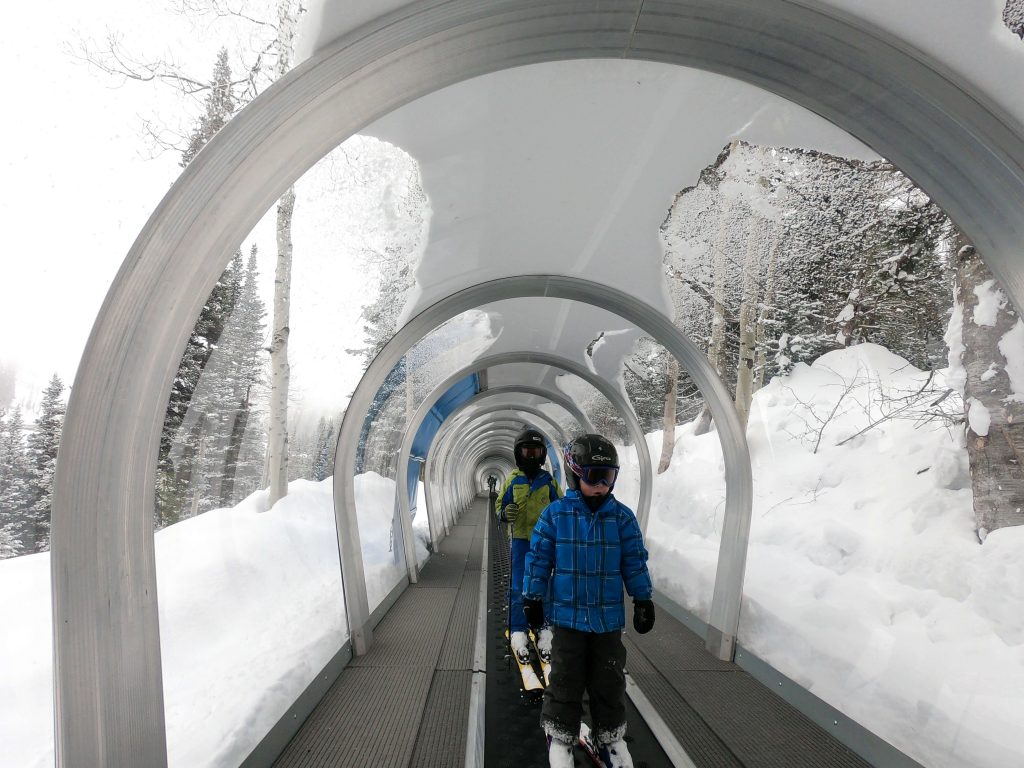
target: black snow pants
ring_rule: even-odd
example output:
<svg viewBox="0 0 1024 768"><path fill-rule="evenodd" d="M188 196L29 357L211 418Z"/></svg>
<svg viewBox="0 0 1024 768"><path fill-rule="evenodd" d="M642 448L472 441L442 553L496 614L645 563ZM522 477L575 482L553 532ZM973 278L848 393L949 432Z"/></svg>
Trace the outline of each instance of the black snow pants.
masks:
<svg viewBox="0 0 1024 768"><path fill-rule="evenodd" d="M541 717L541 723L546 733L554 738L571 743L575 742L580 729L584 691L588 692L594 741L601 745L623 738L625 731L625 688L624 667L626 656L621 630L605 633L584 632L562 627L553 627L550 685L545 689Z"/></svg>

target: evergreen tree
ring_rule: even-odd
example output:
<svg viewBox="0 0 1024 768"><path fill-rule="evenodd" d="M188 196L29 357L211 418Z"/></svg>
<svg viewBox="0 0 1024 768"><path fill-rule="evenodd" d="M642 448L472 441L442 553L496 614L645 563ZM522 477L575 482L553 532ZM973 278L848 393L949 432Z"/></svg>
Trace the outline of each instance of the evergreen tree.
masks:
<svg viewBox="0 0 1024 768"><path fill-rule="evenodd" d="M189 488L199 453L201 434L194 429L185 430L186 440L182 441L182 427L194 393L240 294L243 276L242 257L239 250L212 290L188 339L174 380L162 429L157 471L155 526L161 528L178 520L186 509L191 507ZM189 138L188 145L182 153L180 164L185 167L232 116L236 108L227 49L222 48L218 54L205 103L205 109Z"/></svg>
<svg viewBox="0 0 1024 768"><path fill-rule="evenodd" d="M23 419L20 409L16 407L5 418L0 416L0 559L18 554L22 551L24 530L30 505L30 471L22 434L24 430Z"/></svg>
<svg viewBox="0 0 1024 768"><path fill-rule="evenodd" d="M217 344L211 344L208 360L191 398L187 412L176 435L174 448L168 456L177 463L177 477L181 483L178 501L178 514L195 515L219 506L230 506L239 499L235 486L241 467L243 475L257 473L251 453L243 453L246 431L261 425L251 418L256 394L264 385L265 356L263 347L265 307L258 294L257 250L251 250L246 268L242 271L240 254L236 254L230 270L234 275L227 282L233 293L231 312L224 319L224 327Z"/></svg>
<svg viewBox="0 0 1024 768"><path fill-rule="evenodd" d="M24 532L25 548L33 553L49 549L50 516L54 474L66 405L60 399L65 386L55 373L43 393L40 414L27 441L27 458L30 476L29 504L26 514L26 524Z"/></svg>
<svg viewBox="0 0 1024 768"><path fill-rule="evenodd" d="M428 202L418 178L418 168L411 164L381 191L381 205L384 209L385 219L390 225L388 231L377 233L382 240L382 245L367 244L365 251L368 264L377 275L379 288L374 300L363 307L362 315L365 347L347 351L364 357L364 366L368 366L376 355L397 331L398 320L404 310L408 296L415 284L415 270L420 251L426 235Z"/></svg>
<svg viewBox="0 0 1024 768"><path fill-rule="evenodd" d="M318 425L316 446L314 452L314 459L312 471L312 480L321 481L332 475L336 440L334 438L335 426L333 420L321 418Z"/></svg>
<svg viewBox="0 0 1024 768"><path fill-rule="evenodd" d="M188 340L174 380L163 425L158 463L156 525L159 529L180 519L183 510L191 506L189 487L196 468L201 432L196 430L194 422L189 428L185 423L194 396L239 297L243 278L242 258L239 250L222 275L207 300Z"/></svg>
<svg viewBox="0 0 1024 768"><path fill-rule="evenodd" d="M180 165L184 168L226 123L236 110L236 104L234 99L232 78L227 49L222 47L218 54L206 99L204 112L189 137L188 143L182 154Z"/></svg>

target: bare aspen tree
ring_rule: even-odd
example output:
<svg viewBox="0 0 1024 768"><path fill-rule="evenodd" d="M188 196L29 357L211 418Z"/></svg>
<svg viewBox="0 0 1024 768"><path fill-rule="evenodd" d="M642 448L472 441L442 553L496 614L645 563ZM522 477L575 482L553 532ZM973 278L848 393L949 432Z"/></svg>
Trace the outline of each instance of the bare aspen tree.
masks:
<svg viewBox="0 0 1024 768"><path fill-rule="evenodd" d="M273 327L270 350L271 381L270 412L267 451L267 483L270 489L269 502L271 506L287 494L288 452L288 429L287 410L290 372L288 357L288 339L290 331L290 293L292 250L291 226L295 194L291 187L279 201L277 211L277 240L278 254L275 272L273 311Z"/></svg>
<svg viewBox="0 0 1024 768"><path fill-rule="evenodd" d="M748 421L753 393L757 307L759 295L758 277L759 263L757 252L758 241L756 231L761 225L761 220L750 216L748 223L742 275L741 302L738 315L739 335L739 350L736 379L734 402L741 426L745 431Z"/></svg>
<svg viewBox="0 0 1024 768"><path fill-rule="evenodd" d="M677 403L678 378L680 373L678 360L672 355L668 354L667 371L668 382L664 405L663 436L662 450L657 470L658 474L664 473L670 465L674 451Z"/></svg>
<svg viewBox="0 0 1024 768"><path fill-rule="evenodd" d="M276 221L276 235L278 251L274 285L273 316L273 330L270 349L271 389L267 459L267 470L269 486L269 501L271 506L288 493L288 399L290 383L290 368L288 358L288 338L290 331L290 303L292 248L292 225L296 198L295 189L291 186L278 202ZM291 67L298 16L298 11L293 10L291 0L281 0L277 7L277 37L275 41L278 55L274 70L275 80L285 75Z"/></svg>
<svg viewBox="0 0 1024 768"><path fill-rule="evenodd" d="M768 250L768 258L765 270L764 288L758 309L754 343L756 351L755 359L753 391L759 391L764 385L764 378L768 365L767 354L768 324L772 319L774 305L776 298L776 281L778 256L782 240L782 226L773 226L772 231L772 236Z"/></svg>
<svg viewBox="0 0 1024 768"><path fill-rule="evenodd" d="M1015 398L1007 369L1007 353L1024 356L1024 330L1021 319L974 248L962 242L957 254L957 299L962 309L962 360L965 371L964 400L966 415L966 439L973 491L975 522L979 538L983 540L988 533L1002 527L1024 524L1024 469L1021 464L1024 451L1024 404Z"/></svg>

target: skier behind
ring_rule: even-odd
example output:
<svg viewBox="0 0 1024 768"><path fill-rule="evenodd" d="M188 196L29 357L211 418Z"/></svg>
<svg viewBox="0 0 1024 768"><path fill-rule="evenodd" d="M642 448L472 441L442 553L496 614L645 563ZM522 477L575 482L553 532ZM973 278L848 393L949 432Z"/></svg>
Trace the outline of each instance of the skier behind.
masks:
<svg viewBox="0 0 1024 768"><path fill-rule="evenodd" d="M524 608L530 627L541 626L545 621L543 599L552 585L550 621L554 628L551 681L544 693L541 721L549 742L549 762L552 767L573 766L573 747L580 731L583 693L588 691L593 724L593 740L606 767L634 766L624 740L626 730L624 665L626 654L621 635L625 622L623 587L634 599L633 627L640 634L650 631L654 624L653 589L641 530L634 513L611 494L619 469L616 450L609 440L597 434L582 434L564 447L567 489L565 497L545 508L534 530L525 565Z"/></svg>
<svg viewBox="0 0 1024 768"><path fill-rule="evenodd" d="M514 457L518 468L509 476L495 502L495 511L501 521L512 524L512 537L510 549L510 641L512 650L523 663L529 663L529 644L526 619L522 609L522 594L524 562L530 543L530 536L541 512L549 503L560 499L561 490L549 473L542 468L547 456L544 437L534 429L524 429L514 441ZM544 659L550 655L552 631L541 622L536 628L539 632L537 639L538 652Z"/></svg>

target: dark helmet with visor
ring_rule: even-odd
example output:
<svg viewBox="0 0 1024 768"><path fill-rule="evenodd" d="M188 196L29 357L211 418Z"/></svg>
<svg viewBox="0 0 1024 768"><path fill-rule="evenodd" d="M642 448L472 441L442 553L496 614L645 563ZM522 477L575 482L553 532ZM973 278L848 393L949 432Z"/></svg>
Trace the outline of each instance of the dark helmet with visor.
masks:
<svg viewBox="0 0 1024 768"><path fill-rule="evenodd" d="M546 442L542 434L534 429L528 428L521 431L514 441L514 456L517 467L524 472L531 474L537 472L544 463L547 456Z"/></svg>
<svg viewBox="0 0 1024 768"><path fill-rule="evenodd" d="M613 444L603 436L595 434L584 434L575 438L565 446L563 454L565 465L567 469L566 482L570 489L579 490L580 478L589 485L605 484L610 490L614 488L619 470L617 452Z"/></svg>

